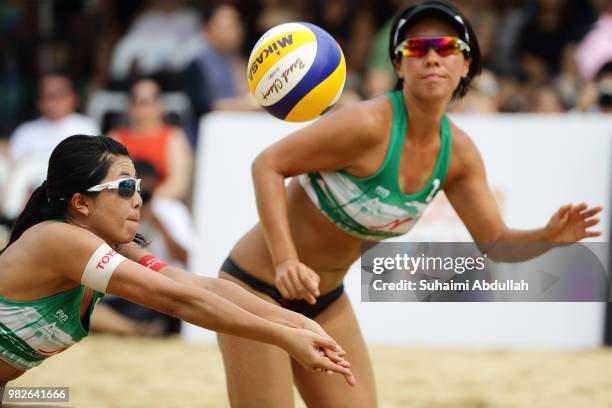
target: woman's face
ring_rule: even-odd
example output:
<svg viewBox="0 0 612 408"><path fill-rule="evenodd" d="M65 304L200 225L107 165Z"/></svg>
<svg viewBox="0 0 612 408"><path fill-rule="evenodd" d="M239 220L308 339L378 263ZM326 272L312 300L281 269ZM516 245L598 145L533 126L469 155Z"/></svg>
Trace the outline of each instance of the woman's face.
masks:
<svg viewBox="0 0 612 408"><path fill-rule="evenodd" d="M462 54L457 55L453 54L445 57L441 56L431 47L424 57L412 57L398 56L395 62L395 67L399 77L403 79L404 90L413 95L416 99L425 101L450 100L462 77L467 76L470 60ZM457 37L457 32L450 24L441 20L431 19L424 19L416 23L407 30L404 39L423 37L433 37L450 36Z"/></svg>
<svg viewBox="0 0 612 408"><path fill-rule="evenodd" d="M88 204L87 227L108 243L128 243L133 239L137 231L142 201L140 196L137 192L130 198L120 196L117 189L104 189L95 196L86 198ZM99 184L105 183L124 178L135 178L136 174L132 160L126 156L117 156L111 166L107 175Z"/></svg>
<svg viewBox="0 0 612 408"><path fill-rule="evenodd" d="M131 90L131 96L129 110L130 119L134 122L140 124L152 121L162 121L163 117L163 108L160 96L160 90L158 86L155 82L148 80L142 80L135 84Z"/></svg>

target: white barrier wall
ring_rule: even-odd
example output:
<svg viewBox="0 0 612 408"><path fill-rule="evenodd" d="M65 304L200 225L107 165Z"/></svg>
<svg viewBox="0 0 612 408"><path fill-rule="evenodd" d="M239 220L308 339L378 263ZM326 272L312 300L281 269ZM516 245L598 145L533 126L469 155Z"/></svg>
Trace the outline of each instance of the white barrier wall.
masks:
<svg viewBox="0 0 612 408"><path fill-rule="evenodd" d="M452 116L453 120L471 135L483 155L489 181L508 225L517 228L531 228L543 226L561 204L585 202L607 206L611 203L612 143L612 120L603 117L570 115L531 116L527 115L497 115L493 116ZM344 283L359 318L364 335L369 342L452 346L576 348L601 346L605 305L598 303L361 303L359 262L351 268ZM201 127L195 183L194 209L199 239L190 269L207 276L215 276L222 262L238 238L258 220L250 176L250 165L255 156L267 146L303 125L282 122L262 113L215 113L204 118ZM409 236L407 240L452 241L470 240L469 235L444 197L438 197ZM183 333L188 340L211 340L215 335L188 324ZM610 241L610 208L606 207L602 217L603 241Z"/></svg>

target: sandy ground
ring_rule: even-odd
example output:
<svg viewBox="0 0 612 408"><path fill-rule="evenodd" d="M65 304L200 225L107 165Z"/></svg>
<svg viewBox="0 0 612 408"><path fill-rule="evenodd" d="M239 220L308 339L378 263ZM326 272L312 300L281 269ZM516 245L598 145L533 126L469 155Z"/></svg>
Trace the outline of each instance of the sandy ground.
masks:
<svg viewBox="0 0 612 408"><path fill-rule="evenodd" d="M380 406L384 408L509 408L612 407L612 350L572 352L520 351L486 351L372 346L371 354L375 367ZM80 408L113 407L227 407L222 360L216 345L193 345L178 339L155 340L93 336L14 381L8 386L65 386L70 388L70 406ZM304 407L301 399L297 406Z"/></svg>

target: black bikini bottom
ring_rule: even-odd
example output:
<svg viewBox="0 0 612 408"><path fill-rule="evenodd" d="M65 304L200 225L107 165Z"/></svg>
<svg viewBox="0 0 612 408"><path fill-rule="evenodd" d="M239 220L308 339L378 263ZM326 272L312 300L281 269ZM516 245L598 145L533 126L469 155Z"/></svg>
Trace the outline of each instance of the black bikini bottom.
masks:
<svg viewBox="0 0 612 408"><path fill-rule="evenodd" d="M233 276L246 284L253 289L269 296L285 308L301 314L309 318L313 319L339 298L345 290L343 284L324 295L316 297L317 302L313 305L302 299L284 299L277 288L251 275L235 263L232 258L228 256L222 266L221 270Z"/></svg>

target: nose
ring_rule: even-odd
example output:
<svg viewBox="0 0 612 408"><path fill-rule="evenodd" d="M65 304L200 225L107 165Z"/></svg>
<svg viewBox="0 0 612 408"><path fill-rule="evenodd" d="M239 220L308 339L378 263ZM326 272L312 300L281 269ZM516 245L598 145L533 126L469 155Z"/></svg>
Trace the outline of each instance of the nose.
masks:
<svg viewBox="0 0 612 408"><path fill-rule="evenodd" d="M433 47L429 47L428 51L424 57L425 62L427 66L438 66L440 63L440 56L435 50Z"/></svg>
<svg viewBox="0 0 612 408"><path fill-rule="evenodd" d="M138 209L140 209L141 208L143 203L140 193L136 192L133 197L132 200L132 202L133 208Z"/></svg>

